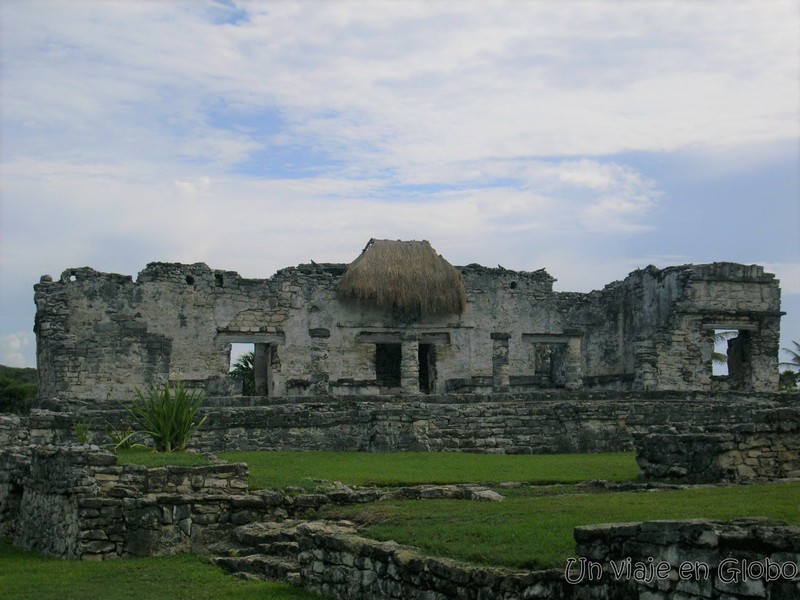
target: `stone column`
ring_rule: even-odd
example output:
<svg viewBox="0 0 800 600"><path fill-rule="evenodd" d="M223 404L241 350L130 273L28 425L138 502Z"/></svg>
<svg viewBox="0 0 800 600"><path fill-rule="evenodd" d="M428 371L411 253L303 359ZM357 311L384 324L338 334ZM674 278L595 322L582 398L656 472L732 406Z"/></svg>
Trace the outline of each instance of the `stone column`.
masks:
<svg viewBox="0 0 800 600"><path fill-rule="evenodd" d="M311 340L310 359L311 357L311 385L308 392L312 395L325 395L329 393L329 374L328 369L329 343L330 331L325 328L316 328L308 330Z"/></svg>
<svg viewBox="0 0 800 600"><path fill-rule="evenodd" d="M412 332L402 336L401 347L401 389L403 394L415 395L420 394L419 383L419 342L417 334Z"/></svg>
<svg viewBox="0 0 800 600"><path fill-rule="evenodd" d="M268 396L271 387L270 374L271 350L269 344L263 343L256 343L254 346L254 357L253 361L255 392L255 396Z"/></svg>
<svg viewBox="0 0 800 600"><path fill-rule="evenodd" d="M583 365L581 353L581 336L571 334L566 344L565 367L565 387L568 389L577 389L582 387L583 371Z"/></svg>
<svg viewBox="0 0 800 600"><path fill-rule="evenodd" d="M510 388L509 365L509 340L512 334L504 333L491 333L492 345L492 360L493 392L507 392Z"/></svg>

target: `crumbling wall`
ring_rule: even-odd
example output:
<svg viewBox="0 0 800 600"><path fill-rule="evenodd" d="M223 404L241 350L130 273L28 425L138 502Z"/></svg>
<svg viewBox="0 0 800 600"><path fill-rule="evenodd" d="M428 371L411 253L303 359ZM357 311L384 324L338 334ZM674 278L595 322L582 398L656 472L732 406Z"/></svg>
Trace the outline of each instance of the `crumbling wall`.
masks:
<svg viewBox="0 0 800 600"><path fill-rule="evenodd" d="M781 297L777 281L760 267L723 263L636 271L626 279L589 294L553 293L553 278L544 271L520 272L469 265L460 269L468 295L464 314L403 321L402 317L337 301L336 289L346 265L314 263L283 269L269 279L246 279L233 272L213 270L203 264L150 263L133 282L131 277L97 272L89 268L67 269L57 282L46 276L35 286L37 350L41 398L129 399L137 388L179 380L221 397L236 392L235 383L228 377L231 343L253 343L259 365L259 394L270 396L358 395L509 391L558 387L630 390L776 390ZM731 343L729 377L712 377L713 332L724 327L740 332ZM399 381L389 387L379 381L377 363L381 344L397 347Z"/></svg>
<svg viewBox="0 0 800 600"><path fill-rule="evenodd" d="M656 600L687 598L723 598L733 600L756 598L797 598L800 594L800 528L764 519L751 518L726 522L709 520L661 521L583 526L575 529L578 559L572 559L565 574L579 598L646 598Z"/></svg>
<svg viewBox="0 0 800 600"><path fill-rule="evenodd" d="M226 568L246 567L261 573L273 563L269 559L284 551L286 567L277 574L313 592L341 600L364 599L442 600L453 597L492 600L525 598L571 600L645 599L656 600L699 598L724 598L728 600L748 600L752 598L796 598L800 592L800 529L783 523L759 519L742 519L730 522L707 520L669 521L583 526L575 529L578 557L568 559L564 567L535 571L528 571L472 565L446 558L426 556L416 548L389 541L382 542L361 537L350 528L319 522L287 525L283 527L249 527L240 535L263 553L219 561ZM298 549L290 555L284 549L292 546Z"/></svg>
<svg viewBox="0 0 800 600"><path fill-rule="evenodd" d="M780 311L780 292L778 281L759 266L728 263L715 263L706 265L689 265L661 270L651 266L634 272L629 277L583 297L569 295L571 319L583 332L584 385L633 389L741 390L768 391L777 389ZM719 330L739 330L737 351L729 361L731 376L715 378L712 374L712 355L714 351L714 333Z"/></svg>
<svg viewBox="0 0 800 600"><path fill-rule="evenodd" d="M666 479L696 483L737 482L800 477L800 409L790 406L757 410L742 422L723 425L719 423L705 423L704 431L689 431L661 426L652 428L646 433L633 434L642 477Z"/></svg>
<svg viewBox="0 0 800 600"><path fill-rule="evenodd" d="M283 505L292 505L282 496L248 496L248 470L245 464L228 464L192 467L172 466L148 469L140 465L117 466L114 455L95 446L73 445L60 446L46 445L5 449L0 457L0 532L11 537L17 546L68 559L97 560L135 555L160 555L187 552L206 552L208 546L225 538L234 527L263 517L282 518L288 514Z"/></svg>

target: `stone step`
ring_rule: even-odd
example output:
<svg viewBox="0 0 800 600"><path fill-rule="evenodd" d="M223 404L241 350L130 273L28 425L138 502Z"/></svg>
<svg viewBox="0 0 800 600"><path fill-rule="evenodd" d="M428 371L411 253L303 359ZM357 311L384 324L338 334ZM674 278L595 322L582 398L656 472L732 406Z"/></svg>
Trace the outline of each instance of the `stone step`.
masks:
<svg viewBox="0 0 800 600"><path fill-rule="evenodd" d="M238 527L234 533L234 539L240 544L249 547L256 548L262 545L266 545L274 543L289 542L294 539L295 528L294 523L279 523L257 522Z"/></svg>
<svg viewBox="0 0 800 600"><path fill-rule="evenodd" d="M259 544L257 547L260 553L271 556L294 557L299 553L299 544L294 541L277 541L272 543Z"/></svg>
<svg viewBox="0 0 800 600"><path fill-rule="evenodd" d="M269 556L261 554L235 557L218 557L211 559L213 564L238 577L248 579L265 579L287 581L296 580L299 575L299 563L286 557Z"/></svg>

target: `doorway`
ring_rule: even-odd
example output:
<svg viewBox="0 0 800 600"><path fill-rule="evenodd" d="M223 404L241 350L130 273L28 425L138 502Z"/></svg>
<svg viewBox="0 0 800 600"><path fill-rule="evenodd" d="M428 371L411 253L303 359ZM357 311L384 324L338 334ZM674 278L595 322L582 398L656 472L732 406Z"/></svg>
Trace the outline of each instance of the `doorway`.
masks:
<svg viewBox="0 0 800 600"><path fill-rule="evenodd" d="M231 345L229 377L242 382L241 394L245 396L269 396L272 388L272 374L271 365L273 356L272 345L268 343L232 343Z"/></svg>
<svg viewBox="0 0 800 600"><path fill-rule="evenodd" d="M419 371L419 388L422 393L430 394L435 392L436 382L436 358L435 345L427 343L420 343L418 355Z"/></svg>
<svg viewBox="0 0 800 600"><path fill-rule="evenodd" d="M382 388L400 388L401 384L401 375L402 347L400 343L376 343L375 365L376 375L376 383Z"/></svg>

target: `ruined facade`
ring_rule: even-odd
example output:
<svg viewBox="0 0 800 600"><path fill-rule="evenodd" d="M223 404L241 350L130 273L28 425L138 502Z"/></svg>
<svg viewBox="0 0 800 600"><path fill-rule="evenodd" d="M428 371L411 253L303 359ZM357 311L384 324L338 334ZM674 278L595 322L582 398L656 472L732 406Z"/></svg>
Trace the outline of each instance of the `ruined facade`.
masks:
<svg viewBox="0 0 800 600"><path fill-rule="evenodd" d="M231 271L214 270L203 264L150 263L136 278L99 272L87 267L67 269L57 281L45 275L35 287L37 350L40 398L66 397L98 400L129 397L135 388L177 380L205 388L209 395L235 395L237 383L229 377L231 343L253 344L257 394L269 396L370 395L524 391L550 387L621 390L766 391L777 389L780 310L779 282L759 266L722 263L636 270L624 280L589 293L553 292L553 279L546 271L522 272L472 265L452 268L424 242L373 242L352 265L314 263L283 269L268 279L246 279ZM728 376L712 375L715 332L734 331L728 343ZM361 258L361 278L343 294L342 280ZM376 298L375 293L388 288L388 297Z"/></svg>

